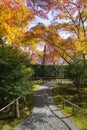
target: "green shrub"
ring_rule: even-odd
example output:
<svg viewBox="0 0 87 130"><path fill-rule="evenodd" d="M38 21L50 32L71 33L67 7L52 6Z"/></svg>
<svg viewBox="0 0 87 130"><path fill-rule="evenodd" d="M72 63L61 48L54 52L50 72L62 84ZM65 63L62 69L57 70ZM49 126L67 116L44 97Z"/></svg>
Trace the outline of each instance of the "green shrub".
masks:
<svg viewBox="0 0 87 130"><path fill-rule="evenodd" d="M12 99L18 97L20 95L25 93L25 91L30 89L31 84L31 82L29 86L28 84L30 83L27 84L27 80L29 82L31 78L33 71L30 66L30 61L27 56L26 53L25 53L19 49L16 48L16 49L12 47L7 46L3 48L0 47L0 100L3 101Z"/></svg>

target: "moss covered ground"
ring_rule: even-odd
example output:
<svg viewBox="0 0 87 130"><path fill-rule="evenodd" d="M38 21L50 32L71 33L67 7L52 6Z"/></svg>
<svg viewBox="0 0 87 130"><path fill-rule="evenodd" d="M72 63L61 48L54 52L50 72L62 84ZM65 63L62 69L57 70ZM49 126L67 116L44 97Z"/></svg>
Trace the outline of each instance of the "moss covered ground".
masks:
<svg viewBox="0 0 87 130"><path fill-rule="evenodd" d="M75 86L71 84L59 84L54 88L53 93L54 99L59 109L62 108L62 103L61 96L68 100L69 101L79 106L87 111L87 94L85 93L81 93L81 96L78 100L78 97ZM75 109L75 114L73 117L72 112L72 106L67 103L66 102L65 108L61 110L65 115L67 117L68 117L78 126L79 130L87 130L87 112L83 112L83 111L76 108ZM83 91L87 92L87 87L83 87L85 88L81 88L81 91Z"/></svg>

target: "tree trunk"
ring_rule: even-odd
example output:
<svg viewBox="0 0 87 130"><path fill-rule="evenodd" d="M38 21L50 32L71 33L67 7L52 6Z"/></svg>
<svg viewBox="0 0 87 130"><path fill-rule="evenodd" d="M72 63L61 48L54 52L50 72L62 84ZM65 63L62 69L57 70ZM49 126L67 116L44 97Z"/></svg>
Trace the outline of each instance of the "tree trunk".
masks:
<svg viewBox="0 0 87 130"><path fill-rule="evenodd" d="M77 100L80 101L81 94L80 93L80 85L78 81L75 85L76 86L77 94Z"/></svg>
<svg viewBox="0 0 87 130"><path fill-rule="evenodd" d="M45 71L44 73L45 69L44 71L44 65L46 61L46 44L44 47L44 51L42 64L42 74L43 74L42 78L44 79L44 75Z"/></svg>

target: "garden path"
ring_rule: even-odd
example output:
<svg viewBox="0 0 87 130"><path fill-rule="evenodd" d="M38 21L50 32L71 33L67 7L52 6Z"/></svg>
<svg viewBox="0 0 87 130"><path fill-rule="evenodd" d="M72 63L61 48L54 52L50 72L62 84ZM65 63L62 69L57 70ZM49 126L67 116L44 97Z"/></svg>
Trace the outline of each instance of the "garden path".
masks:
<svg viewBox="0 0 87 130"><path fill-rule="evenodd" d="M34 106L33 104L33 109L31 114L25 121L14 128L14 130L78 130L76 126L66 117L60 112L56 106L53 99L52 94L52 90L53 86L57 83L51 82L47 82L49 83L45 83L41 85L40 85L36 92L34 96L33 102Z"/></svg>

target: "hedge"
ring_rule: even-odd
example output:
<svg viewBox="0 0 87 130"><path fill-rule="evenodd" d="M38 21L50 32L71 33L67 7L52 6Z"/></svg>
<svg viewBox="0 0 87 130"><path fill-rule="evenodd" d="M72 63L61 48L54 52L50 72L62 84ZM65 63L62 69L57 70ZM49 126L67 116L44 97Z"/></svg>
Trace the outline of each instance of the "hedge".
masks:
<svg viewBox="0 0 87 130"><path fill-rule="evenodd" d="M67 78L63 75L66 75L64 74L66 67L66 65L62 66L63 65L46 65L36 64L32 64L32 69L33 67L34 71L33 79L48 78Z"/></svg>

